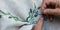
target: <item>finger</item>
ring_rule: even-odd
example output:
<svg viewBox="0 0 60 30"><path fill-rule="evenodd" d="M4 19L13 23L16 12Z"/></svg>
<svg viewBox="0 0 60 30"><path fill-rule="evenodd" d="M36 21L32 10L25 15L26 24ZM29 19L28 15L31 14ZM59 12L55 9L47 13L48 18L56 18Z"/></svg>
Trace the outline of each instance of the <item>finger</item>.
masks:
<svg viewBox="0 0 60 30"><path fill-rule="evenodd" d="M37 24L40 24L41 27L43 23L43 17L42 17L38 20Z"/></svg>
<svg viewBox="0 0 60 30"><path fill-rule="evenodd" d="M47 1L43 1L41 7L41 12L44 13L43 10L44 12L44 8L45 10L48 4L49 6L49 2L46 0Z"/></svg>
<svg viewBox="0 0 60 30"><path fill-rule="evenodd" d="M46 7L45 3L43 1L41 8L42 15L43 13L45 12L43 12Z"/></svg>
<svg viewBox="0 0 60 30"><path fill-rule="evenodd" d="M44 19L42 16L41 18L39 18L38 22L42 23Z"/></svg>
<svg viewBox="0 0 60 30"><path fill-rule="evenodd" d="M60 9L45 9L44 12L44 14L56 15L60 15L59 12L60 14Z"/></svg>
<svg viewBox="0 0 60 30"><path fill-rule="evenodd" d="M54 14L55 12L55 10L53 9L45 9L44 12L44 14Z"/></svg>
<svg viewBox="0 0 60 30"><path fill-rule="evenodd" d="M34 27L33 30L42 30L43 20L42 16Z"/></svg>
<svg viewBox="0 0 60 30"><path fill-rule="evenodd" d="M46 4L43 0L41 8L43 11L46 7Z"/></svg>
<svg viewBox="0 0 60 30"><path fill-rule="evenodd" d="M43 20L43 17L42 17L38 20Z"/></svg>

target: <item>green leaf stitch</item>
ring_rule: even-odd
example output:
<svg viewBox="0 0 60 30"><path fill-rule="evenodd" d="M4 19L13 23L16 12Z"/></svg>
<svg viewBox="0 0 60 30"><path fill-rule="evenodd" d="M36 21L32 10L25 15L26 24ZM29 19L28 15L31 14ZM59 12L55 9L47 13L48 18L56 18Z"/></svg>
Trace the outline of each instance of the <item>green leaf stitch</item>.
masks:
<svg viewBox="0 0 60 30"><path fill-rule="evenodd" d="M12 18L16 21L20 21L20 19L18 17L14 16L13 16L9 13L4 13L1 9L0 11L1 13L5 15L9 15L8 19L9 18ZM0 15L0 19L2 16L3 15Z"/></svg>
<svg viewBox="0 0 60 30"><path fill-rule="evenodd" d="M0 18L2 18L2 15L0 15Z"/></svg>

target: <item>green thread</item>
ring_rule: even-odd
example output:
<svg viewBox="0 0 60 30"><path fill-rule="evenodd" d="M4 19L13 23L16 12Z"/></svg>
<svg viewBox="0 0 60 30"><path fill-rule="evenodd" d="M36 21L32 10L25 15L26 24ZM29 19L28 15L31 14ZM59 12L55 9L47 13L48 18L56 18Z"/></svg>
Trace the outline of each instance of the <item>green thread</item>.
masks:
<svg viewBox="0 0 60 30"><path fill-rule="evenodd" d="M36 10L36 4L34 2L34 6Z"/></svg>
<svg viewBox="0 0 60 30"><path fill-rule="evenodd" d="M40 7L36 8L38 9L42 8Z"/></svg>
<svg viewBox="0 0 60 30"><path fill-rule="evenodd" d="M32 13L32 9L30 7L30 13Z"/></svg>
<svg viewBox="0 0 60 30"><path fill-rule="evenodd" d="M1 9L0 12L5 15L9 15L8 19L9 18L13 18L15 21L19 21L21 20L17 17L13 16L9 13L4 13ZM3 15L0 15L0 19L2 16Z"/></svg>
<svg viewBox="0 0 60 30"><path fill-rule="evenodd" d="M2 18L2 15L0 15L0 18Z"/></svg>
<svg viewBox="0 0 60 30"><path fill-rule="evenodd" d="M11 18L15 19L15 21L19 21L21 20L17 17L11 15L11 16L8 17Z"/></svg>
<svg viewBox="0 0 60 30"><path fill-rule="evenodd" d="M4 14L5 15L10 15L10 13L4 13L1 9L0 12Z"/></svg>
<svg viewBox="0 0 60 30"><path fill-rule="evenodd" d="M39 15L34 15L34 17L37 17Z"/></svg>
<svg viewBox="0 0 60 30"><path fill-rule="evenodd" d="M9 18L13 18L11 17L9 16Z"/></svg>

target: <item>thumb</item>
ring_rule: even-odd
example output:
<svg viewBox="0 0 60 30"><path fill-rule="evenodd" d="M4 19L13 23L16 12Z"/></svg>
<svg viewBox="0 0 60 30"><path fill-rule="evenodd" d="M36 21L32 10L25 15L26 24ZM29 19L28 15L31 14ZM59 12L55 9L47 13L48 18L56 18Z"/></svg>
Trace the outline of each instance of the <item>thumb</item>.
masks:
<svg viewBox="0 0 60 30"><path fill-rule="evenodd" d="M44 12L44 14L55 15L59 15L60 11L59 9L46 9L42 12Z"/></svg>

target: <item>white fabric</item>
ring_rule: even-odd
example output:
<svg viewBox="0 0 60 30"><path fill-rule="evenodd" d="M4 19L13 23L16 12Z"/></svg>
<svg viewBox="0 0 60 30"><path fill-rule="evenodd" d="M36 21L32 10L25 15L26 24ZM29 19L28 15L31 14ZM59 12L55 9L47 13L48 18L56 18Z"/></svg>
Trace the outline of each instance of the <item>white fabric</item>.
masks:
<svg viewBox="0 0 60 30"><path fill-rule="evenodd" d="M8 12L12 13L11 14L16 16L23 20L25 20L27 18L28 14L30 8L34 9L34 2L35 2L37 7L39 7L41 4L42 0L0 0L0 10L2 10L7 13ZM24 25L25 24L30 24L28 22L16 21L13 19L8 18L9 15L3 15L3 18L0 18L0 30L31 30L32 29L34 25L33 24L29 25ZM58 20L56 23L56 19L55 21L51 23L52 22L46 21L44 23L43 30L60 30L60 22ZM25 26L23 26L20 28L21 25L23 25Z"/></svg>
<svg viewBox="0 0 60 30"><path fill-rule="evenodd" d="M23 20L27 20L26 19L28 15L29 10L30 8L34 9L34 1L36 3L37 7L41 6L39 4L41 3L38 3L42 1L40 0L0 0L0 10L4 11L6 14L8 12L15 16L16 16ZM31 30L33 28L33 24L29 25L24 25L25 24L30 24L28 22L16 21L13 19L8 18L9 15L3 15L1 19L0 17L0 30ZM25 26L23 26L20 28L21 25L23 25Z"/></svg>

